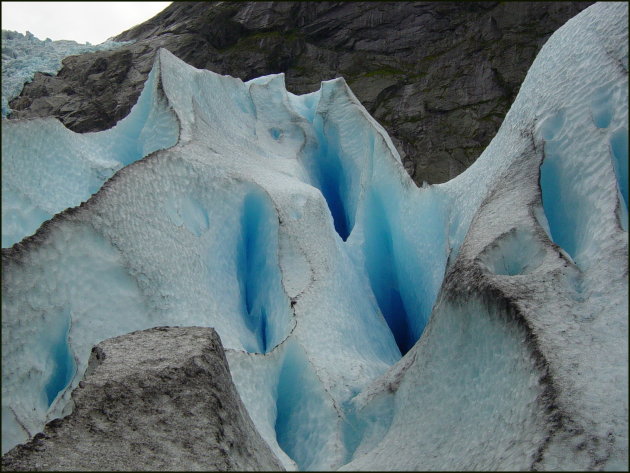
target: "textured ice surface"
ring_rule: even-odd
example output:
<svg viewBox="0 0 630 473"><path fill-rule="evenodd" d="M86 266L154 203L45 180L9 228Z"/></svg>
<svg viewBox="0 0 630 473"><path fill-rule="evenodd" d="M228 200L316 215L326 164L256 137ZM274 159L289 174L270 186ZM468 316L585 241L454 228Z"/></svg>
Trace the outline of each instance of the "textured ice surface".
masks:
<svg viewBox="0 0 630 473"><path fill-rule="evenodd" d="M2 118L6 117L11 111L8 104L11 100L19 95L25 83L30 82L36 72L54 75L61 69L63 59L68 56L97 51L114 49L128 43L107 41L98 45L82 44L67 40L53 41L49 39L42 41L38 39L29 32L24 35L14 31L2 30Z"/></svg>
<svg viewBox="0 0 630 473"><path fill-rule="evenodd" d="M502 307L493 307L493 303L470 297L440 304L440 315L414 351L414 362L408 367L393 399L388 402L394 406L391 427L385 432L380 432L380 413L374 409L366 415L363 411L384 403L383 399L372 400L373 393L369 392L355 399L357 417L365 422L363 438L354 455L358 460L348 465L348 469L388 469L385 463L395 461L396 469L411 470L422 468L428 470L484 470L490 465L501 465L502 469L515 470L527 465L546 435L536 428L545 422L545 413L536 402L545 389L539 381L540 373L524 341L526 333ZM378 395L393 397L392 393L386 392ZM379 429L371 435L365 435L373 429Z"/></svg>
<svg viewBox="0 0 630 473"><path fill-rule="evenodd" d="M402 361L353 400L358 424L367 431L346 469L593 469L626 469L628 462L628 238L623 188L627 174L615 154L616 149L627 164L624 135L628 124L627 67L627 5L609 3L592 6L560 28L541 50L497 136L476 163L459 177L441 187L458 200L451 213L451 257L438 301L424 335ZM373 414L380 405L395 405L386 434Z"/></svg>
<svg viewBox="0 0 630 473"><path fill-rule="evenodd" d="M178 131L177 120L165 101L158 95L159 83L152 71L138 101L128 116L111 129L99 132L80 134L72 132L55 119L17 121L11 120L2 120L2 247L6 248L34 233L43 222L64 209L78 205L100 189L103 183L119 169L159 149L167 148L177 143Z"/></svg>
<svg viewBox="0 0 630 473"><path fill-rule="evenodd" d="M104 338L157 325L213 325L224 343L233 379L257 429L288 469L559 469L612 468L627 465L627 336L627 4L602 4L589 8L557 32L542 49L499 133L479 160L459 177L447 184L415 188L388 136L363 108L342 79L324 82L319 91L298 97L285 91L283 75L266 76L247 82L190 67L161 49L147 86L135 110L114 128L99 134L51 134L51 146L62 140L96 150L127 137L112 155L122 167L103 186L95 179L92 197L80 206L58 213L88 196L60 205L36 233L3 251L3 451L39 431L45 421L70 410L69 394L84 373L91 346ZM24 204L14 204L29 222L41 217L35 203L49 200L48 194L31 191L33 179L24 184ZM60 126L53 121L14 122L13 137L32 126L32 135ZM59 169L84 169L81 159L71 159ZM15 137L3 157L26 143Z"/></svg>

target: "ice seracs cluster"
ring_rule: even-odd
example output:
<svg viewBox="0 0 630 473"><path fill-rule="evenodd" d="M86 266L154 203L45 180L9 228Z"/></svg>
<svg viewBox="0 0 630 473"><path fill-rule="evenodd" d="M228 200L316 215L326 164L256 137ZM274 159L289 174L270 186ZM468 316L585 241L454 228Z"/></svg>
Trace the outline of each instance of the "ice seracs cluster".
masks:
<svg viewBox="0 0 630 473"><path fill-rule="evenodd" d="M32 80L36 72L47 74L56 74L62 67L62 60L68 56L82 53L114 49L129 42L122 42L106 41L98 45L82 44L68 40L51 41L48 37L43 42L27 31L25 35L15 31L2 30L2 118L12 113L8 103L20 94L24 84Z"/></svg>
<svg viewBox="0 0 630 473"><path fill-rule="evenodd" d="M323 82L320 91L298 97L286 91L282 74L245 81L190 67L165 50L160 51L142 96L130 115L109 131L80 135L72 133L53 120L3 122L3 212L11 212L3 257L2 342L3 453L38 432L46 421L70 411L69 395L84 374L91 347L106 338L158 325L210 325L220 334L238 391L258 431L287 469L546 469L623 468L628 462L628 416L627 3L604 3L590 7L558 30L541 50L497 136L475 164L461 176L445 184L417 188L402 167L398 153L382 127L369 116L342 79Z"/></svg>

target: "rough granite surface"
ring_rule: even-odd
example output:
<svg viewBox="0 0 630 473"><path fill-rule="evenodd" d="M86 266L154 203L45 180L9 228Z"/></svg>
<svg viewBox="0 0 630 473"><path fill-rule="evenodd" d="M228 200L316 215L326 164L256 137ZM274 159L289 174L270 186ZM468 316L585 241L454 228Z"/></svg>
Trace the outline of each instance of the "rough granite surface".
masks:
<svg viewBox="0 0 630 473"><path fill-rule="evenodd" d="M158 327L106 340L94 347L85 378L71 395L75 406L70 416L48 422L43 433L38 434L30 442L15 447L2 457L2 470L185 470L283 470L282 466L255 428L234 386L219 336L212 328L192 327Z"/></svg>
<svg viewBox="0 0 630 473"><path fill-rule="evenodd" d="M538 51L555 30L592 2L175 2L151 19L113 38L117 41L136 41L119 49L68 57L57 76L38 74L11 103L12 118L56 116L69 128L78 132L105 130L127 115L139 95L158 48L164 47L191 65L247 80L266 74L285 72L288 90L300 94L317 90L321 81L343 76L368 111L384 126L401 154L404 166L417 184L444 182L461 173L474 162L495 135Z"/></svg>

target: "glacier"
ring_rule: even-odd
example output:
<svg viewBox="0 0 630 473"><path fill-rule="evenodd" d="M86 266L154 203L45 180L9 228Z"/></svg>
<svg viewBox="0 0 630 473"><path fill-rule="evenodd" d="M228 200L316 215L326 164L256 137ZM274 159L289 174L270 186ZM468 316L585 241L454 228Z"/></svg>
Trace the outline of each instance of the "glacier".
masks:
<svg viewBox="0 0 630 473"><path fill-rule="evenodd" d="M53 119L2 120L3 279L2 283L2 453L40 432L46 422L72 411L71 391L82 381L92 346L107 338L160 325L211 326L220 334L237 390L259 432L287 470L462 469L626 469L628 462L628 52L627 3L602 3L591 6L558 30L541 49L495 139L467 171L445 184L415 187L387 133L365 110L342 79L323 82L319 91L297 97L286 90L282 73L246 81L192 68L162 48L136 107L112 129L77 135Z"/></svg>
<svg viewBox="0 0 630 473"><path fill-rule="evenodd" d="M56 74L62 67L62 60L68 56L90 52L115 49L131 42L122 42L106 41L98 45L82 44L68 40L53 41L48 38L42 41L28 31L24 34L14 31L2 30L2 118L7 117L11 112L9 102L19 95L25 83L32 81L35 73Z"/></svg>
<svg viewBox="0 0 630 473"><path fill-rule="evenodd" d="M2 170L2 248L8 247L34 233L42 223L63 210L80 204L101 188L104 182L118 170L156 150L169 147L177 142L178 125L174 116L164 111L167 104L160 98L154 99L157 85L153 74L148 78L141 95L129 115L119 122L115 128L99 132L81 134L70 131L57 120L52 118L41 120L2 120Z"/></svg>

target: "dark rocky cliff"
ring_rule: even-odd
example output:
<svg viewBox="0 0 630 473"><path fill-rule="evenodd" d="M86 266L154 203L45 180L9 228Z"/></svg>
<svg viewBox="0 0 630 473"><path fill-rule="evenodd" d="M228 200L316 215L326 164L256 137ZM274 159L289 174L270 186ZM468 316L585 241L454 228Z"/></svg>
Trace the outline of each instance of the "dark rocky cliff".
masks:
<svg viewBox="0 0 630 473"><path fill-rule="evenodd" d="M117 41L136 41L119 49L68 57L57 77L39 74L12 103L12 119L54 115L73 131L84 132L108 128L125 116L136 101L158 48L164 47L192 65L247 80L265 74L285 72L288 90L300 94L318 89L320 81L343 76L366 108L388 131L401 154L405 167L417 184L443 182L461 173L479 156L498 129L539 49L555 30L591 3L573 2L182 2L175 2L155 17L115 37Z"/></svg>

